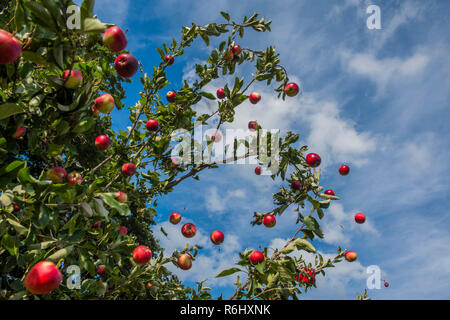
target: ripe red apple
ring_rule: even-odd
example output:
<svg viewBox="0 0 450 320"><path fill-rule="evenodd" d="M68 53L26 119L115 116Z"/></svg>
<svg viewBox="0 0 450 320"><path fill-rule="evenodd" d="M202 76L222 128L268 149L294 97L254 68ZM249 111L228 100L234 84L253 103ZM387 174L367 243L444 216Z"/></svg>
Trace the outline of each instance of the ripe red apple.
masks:
<svg viewBox="0 0 450 320"><path fill-rule="evenodd" d="M34 294L40 295L43 294L47 294L58 288L62 281L62 275L60 271L53 262L47 261L41 261L33 266L25 277L24 284L28 291Z"/></svg>
<svg viewBox="0 0 450 320"><path fill-rule="evenodd" d="M122 235L126 235L127 233L127 228L125 226L121 226L118 230L118 233Z"/></svg>
<svg viewBox="0 0 450 320"><path fill-rule="evenodd" d="M315 269L312 268L308 270L307 268L303 267L302 266L302 270L308 273L309 277L305 276L301 273L300 272L297 278L295 279L303 283L310 284L314 284L315 282L315 278L316 272L315 274Z"/></svg>
<svg viewBox="0 0 450 320"><path fill-rule="evenodd" d="M175 225L179 223L180 222L182 217L181 216L179 213L175 212L174 212L170 214L169 220L170 222Z"/></svg>
<svg viewBox="0 0 450 320"><path fill-rule="evenodd" d="M314 168L319 166L321 164L321 160L320 156L314 153L308 153L306 157L306 161L309 166Z"/></svg>
<svg viewBox="0 0 450 320"><path fill-rule="evenodd" d="M13 207L13 211L15 212L19 212L20 211L20 207L18 205L14 205Z"/></svg>
<svg viewBox="0 0 450 320"><path fill-rule="evenodd" d="M191 238L195 236L196 232L196 227L194 224L190 223L187 223L182 226L181 231L184 237L189 238Z"/></svg>
<svg viewBox="0 0 450 320"><path fill-rule="evenodd" d="M147 264L150 260L152 256L152 252L151 251L147 246L141 245L137 247L136 247L134 251L132 256L134 261L137 265L143 265Z"/></svg>
<svg viewBox="0 0 450 320"><path fill-rule="evenodd" d="M171 160L171 168L175 169L175 168L179 167L180 163L181 163L181 159L177 157L172 157Z"/></svg>
<svg viewBox="0 0 450 320"><path fill-rule="evenodd" d="M261 100L261 96L260 94L256 92L252 92L249 96L249 99L252 104L256 104Z"/></svg>
<svg viewBox="0 0 450 320"><path fill-rule="evenodd" d="M234 45L232 48L232 50L231 50L233 54L237 56L238 55L242 52L242 48L238 45Z"/></svg>
<svg viewBox="0 0 450 320"><path fill-rule="evenodd" d="M79 184L79 186L82 182L82 177L80 173L76 172L72 172L68 174L67 173L66 179L68 183L71 187L73 187L77 184Z"/></svg>
<svg viewBox="0 0 450 320"><path fill-rule="evenodd" d="M22 51L22 47L21 44L16 37L15 37L10 33L0 28L0 65L8 64L15 61L19 58Z"/></svg>
<svg viewBox="0 0 450 320"><path fill-rule="evenodd" d="M106 114L108 114L114 109L115 103L114 99L110 94L106 93L99 97L94 100L95 108L100 112Z"/></svg>
<svg viewBox="0 0 450 320"><path fill-rule="evenodd" d="M146 126L147 130L154 132L154 131L158 131L159 129L159 124L157 120L148 120L148 123L147 121Z"/></svg>
<svg viewBox="0 0 450 320"><path fill-rule="evenodd" d="M366 218L364 214L362 213L356 213L354 218L356 223L360 224L364 223Z"/></svg>
<svg viewBox="0 0 450 320"><path fill-rule="evenodd" d="M297 84L295 83L288 83L284 88L285 93L290 97L293 97L297 95L299 91L299 88Z"/></svg>
<svg viewBox="0 0 450 320"><path fill-rule="evenodd" d="M13 139L18 139L24 136L26 132L26 129L24 127L18 126L15 132L12 136Z"/></svg>
<svg viewBox="0 0 450 320"><path fill-rule="evenodd" d="M126 176L130 177L134 175L135 174L137 169L135 165L131 163L127 163L122 166L122 173Z"/></svg>
<svg viewBox="0 0 450 320"><path fill-rule="evenodd" d="M177 96L175 92L171 91L169 91L168 93L167 91L166 97L167 101L171 103L175 102L176 98L176 96Z"/></svg>
<svg viewBox="0 0 450 320"><path fill-rule="evenodd" d="M133 55L125 53L118 56L115 61L115 68L118 74L123 77L126 78L130 78L134 76L137 72L139 67L138 61Z"/></svg>
<svg viewBox="0 0 450 320"><path fill-rule="evenodd" d="M101 227L101 222L95 222L94 224L93 222L92 228L96 229Z"/></svg>
<svg viewBox="0 0 450 320"><path fill-rule="evenodd" d="M224 235L221 231L217 230L215 230L210 234L210 238L212 242L216 245L217 245L221 244L224 240Z"/></svg>
<svg viewBox="0 0 450 320"><path fill-rule="evenodd" d="M388 282L384 282L384 286L387 287L389 287L389 283Z"/></svg>
<svg viewBox="0 0 450 320"><path fill-rule="evenodd" d="M345 165L341 165L339 169L339 173L343 176L344 176L348 175L350 170L349 166Z"/></svg>
<svg viewBox="0 0 450 320"><path fill-rule="evenodd" d="M255 121L250 121L248 124L248 129L253 132L258 130L259 126L257 122Z"/></svg>
<svg viewBox="0 0 450 320"><path fill-rule="evenodd" d="M334 196L335 194L333 190L331 189L329 189L324 192L326 195L330 195Z"/></svg>
<svg viewBox="0 0 450 320"><path fill-rule="evenodd" d="M222 140L222 136L221 136L220 132L217 132L211 136L211 140L217 143L221 141Z"/></svg>
<svg viewBox="0 0 450 320"><path fill-rule="evenodd" d="M67 174L66 173L65 169L60 167L53 167L48 171L48 175L52 182L57 183L62 183L66 177Z"/></svg>
<svg viewBox="0 0 450 320"><path fill-rule="evenodd" d="M357 255L356 252L352 251L347 251L345 254L345 258L347 261L352 262L356 260L357 259Z"/></svg>
<svg viewBox="0 0 450 320"><path fill-rule="evenodd" d="M257 166L254 171L256 175L261 175L262 171L262 168L259 166Z"/></svg>
<svg viewBox="0 0 450 320"><path fill-rule="evenodd" d="M291 188L295 190L300 190L302 187L301 182L297 180L295 180L291 182Z"/></svg>
<svg viewBox="0 0 450 320"><path fill-rule="evenodd" d="M219 88L216 93L217 97L217 98L222 99L224 99L226 96L225 90L223 88Z"/></svg>
<svg viewBox="0 0 450 320"><path fill-rule="evenodd" d="M189 270L192 266L192 261L191 257L187 254L181 254L178 258L178 265L181 269L185 270Z"/></svg>
<svg viewBox="0 0 450 320"><path fill-rule="evenodd" d="M234 57L234 55L231 49L230 51L226 52L226 50L223 54L223 56L226 61L232 61Z"/></svg>
<svg viewBox="0 0 450 320"><path fill-rule="evenodd" d="M121 203L126 203L128 198L126 193L122 192L123 191L118 191L116 196L115 199L116 200Z"/></svg>
<svg viewBox="0 0 450 320"><path fill-rule="evenodd" d="M96 270L97 274L101 276L105 274L106 272L106 266L104 265L99 265Z"/></svg>
<svg viewBox="0 0 450 320"><path fill-rule="evenodd" d="M103 42L105 46L109 49L114 52L119 52L125 49L127 45L128 42L126 37L124 33L119 27L115 26L108 28L105 32L103 38Z"/></svg>
<svg viewBox="0 0 450 320"><path fill-rule="evenodd" d="M106 135L99 135L95 140L95 146L98 150L103 151L109 148L110 147L112 142L111 141Z"/></svg>
<svg viewBox="0 0 450 320"><path fill-rule="evenodd" d="M276 219L273 215L269 214L267 215L265 215L263 219L263 223L266 227L271 228L275 226L276 224Z"/></svg>
<svg viewBox="0 0 450 320"><path fill-rule="evenodd" d="M257 250L255 250L251 253L250 258L250 260L252 265L256 265L263 262L265 259L264 254L261 252Z"/></svg>
<svg viewBox="0 0 450 320"><path fill-rule="evenodd" d="M62 77L65 82L64 83L64 87L68 88L69 89L74 89L82 85L83 79L82 73L78 70L77 69L73 69L71 70L65 70ZM69 75L70 72L70 77Z"/></svg>
<svg viewBox="0 0 450 320"><path fill-rule="evenodd" d="M166 55L164 59L164 60L167 64L168 65L170 66L171 65L174 63L174 56L172 55Z"/></svg>

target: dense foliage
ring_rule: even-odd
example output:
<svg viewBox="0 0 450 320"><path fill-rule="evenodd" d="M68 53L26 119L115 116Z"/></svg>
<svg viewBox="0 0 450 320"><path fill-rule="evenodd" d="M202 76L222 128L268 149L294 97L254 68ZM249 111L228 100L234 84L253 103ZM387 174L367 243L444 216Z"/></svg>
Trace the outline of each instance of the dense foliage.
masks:
<svg viewBox="0 0 450 320"><path fill-rule="evenodd" d="M200 282L197 289L184 286L166 267L169 262L177 265L179 254L188 253L194 261L200 247L182 247L166 259L151 230L157 210L156 198L165 195L190 177L197 178L202 170L216 168L220 163L174 164L171 155L174 145L171 135L174 130L182 128L192 133L196 120L206 124L218 118L217 130L224 123L233 121L235 109L249 99L248 91L255 82L265 82L269 86L275 85L275 94L286 99L284 88L290 80L273 46L261 51L244 48L239 54L229 55L231 49L249 28L261 32L270 31L271 22L255 14L239 23L232 22L227 13L222 13L226 22L182 27L181 38L157 49L161 55L161 63L147 73L148 67L140 65L142 90L136 104L127 108L132 125L126 130L112 131L110 114L95 115L92 108L95 99L105 93L111 93L119 110L127 107L120 101L126 96L121 83L132 81L119 76L113 66L117 55L104 45L101 34L110 26L99 21L93 14L94 1L85 0L80 9L81 29L71 29L66 26L70 15L66 9L75 3L67 0L14 0L5 5L0 15L0 27L15 35L22 45L21 57L13 62L0 66L0 240L0 297L4 299L137 299L211 299L210 289ZM305 160L306 145L300 149L292 146L298 141L298 134L289 133L280 140L280 165L272 177L279 177L290 185L282 187L274 196L275 210L265 213L254 213L251 223L255 226L266 215L281 215L290 205L295 207L299 229L282 249L269 256L266 248L264 262L253 265L249 259L252 249L242 252L237 267L221 272L220 277L243 271L236 283L236 292L229 298L240 299L280 299L295 298L315 285L315 277L325 274L325 269L342 260L346 251L338 249L335 259L325 259L318 253L314 264L306 264L300 255L291 255L297 251L316 252L311 242L315 237L324 237L319 223L332 200L339 200L334 196L323 193L319 184L320 170L313 169ZM212 50L205 64L196 64L198 80L191 84L184 82L173 103L165 102L166 87L169 83L165 71L176 66L164 60L166 55L180 56L196 41L203 41L209 46L210 37L221 38L220 45ZM25 289L24 280L31 267L42 260L53 261L63 273L63 280L57 289L46 295L33 295ZM203 89L214 79L233 74L242 64L254 64L254 75L248 79L236 77L234 83L224 87L225 99L220 99ZM63 167L67 173L78 172L82 177L81 184L72 185L65 181L54 183L48 173L53 167ZM153 257L149 264L137 265L132 258L133 250L141 244L151 248ZM80 70L83 76L82 86L68 89L62 75L65 70ZM80 266L81 290L67 287L67 268L72 265ZM195 105L203 99L214 100L218 109L210 114L197 114ZM98 135L107 135L112 141L111 147L104 151L98 150L93 142ZM120 171L126 162L137 166L137 173L130 178ZM144 124L151 119L159 121L159 131L148 131ZM126 204L115 199L119 190L129 195ZM19 126L27 130L21 138L12 137ZM270 158L260 157L260 166L269 166ZM98 275L98 265L107 266L104 275ZM289 187L294 179L300 182L301 188ZM117 233L121 226L127 227L128 234ZM306 206L312 207L306 216L301 213ZM244 157L253 156L249 150Z"/></svg>

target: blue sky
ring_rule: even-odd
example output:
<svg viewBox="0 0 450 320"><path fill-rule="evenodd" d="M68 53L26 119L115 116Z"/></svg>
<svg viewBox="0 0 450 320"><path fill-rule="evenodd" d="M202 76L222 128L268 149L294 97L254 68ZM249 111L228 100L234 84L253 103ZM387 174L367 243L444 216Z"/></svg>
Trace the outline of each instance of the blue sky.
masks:
<svg viewBox="0 0 450 320"><path fill-rule="evenodd" d="M240 106L235 121L227 128L245 128L248 120L257 120L265 128L298 131L302 144L310 145L310 150L322 155L322 186L333 189L342 200L333 203L322 221L326 239L313 243L323 255L334 255L337 245L358 252L358 260L353 263L343 262L318 280L318 288L304 296L309 299L352 299L366 287L366 268L371 265L380 266L384 278L392 284L386 289L368 291L373 299L421 299L450 298L449 176L449 134L450 40L449 3L444 1L313 1L285 0L281 1L249 0L245 1L169 0L162 1L96 0L95 12L102 21L116 24L128 31L129 49L150 73L152 66L160 62L156 47L179 36L182 25L222 22L219 11L227 11L236 22L256 11L273 20L271 33L248 32L241 45L258 49L274 44L292 79L303 83L303 95L283 102L276 99L275 93L259 85L252 88L262 94L262 101L254 107L247 102ZM249 223L254 210L262 212L272 209L272 194L279 186L280 181L273 182L268 176L254 176L252 165L227 165L201 174L200 181L184 181L167 197L159 200L157 223L152 229L169 255L174 248L182 249L186 241L180 235L179 228L168 224L168 215L176 210L184 216L182 222L192 221L199 227L198 235L188 242L206 246L190 271L170 269L189 284L207 278L216 298L221 291L227 298L232 292L232 279L213 279L220 270L233 266L238 252L246 248L280 247L296 230L294 212L286 211L278 220L275 228L252 228ZM169 68L168 77L172 84L167 89L177 89L183 79L192 79L192 68L207 56L209 51L200 40ZM381 7L381 30L368 30L366 9L371 3ZM137 74L127 89L126 106L136 104L141 86ZM225 242L220 252L209 242L209 232L220 228L225 234ZM113 113L114 129L125 129L129 124L121 111ZM350 164L351 174L341 178L337 170L341 163ZM353 215L360 211L367 215L365 225L355 225ZM225 84L223 79L212 83L208 88L212 92ZM162 225L169 232L169 240L158 231ZM197 110L207 110L213 106L200 102ZM240 73L248 77L253 70L244 68Z"/></svg>

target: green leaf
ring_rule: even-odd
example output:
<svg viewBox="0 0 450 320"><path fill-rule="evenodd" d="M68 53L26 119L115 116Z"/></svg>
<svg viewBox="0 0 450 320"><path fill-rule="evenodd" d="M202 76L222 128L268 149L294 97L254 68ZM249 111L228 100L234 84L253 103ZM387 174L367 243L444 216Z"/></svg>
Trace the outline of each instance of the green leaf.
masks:
<svg viewBox="0 0 450 320"><path fill-rule="evenodd" d="M20 223L12 219L8 218L7 220L10 225L15 229L18 235L22 235L28 232L28 229L20 224Z"/></svg>
<svg viewBox="0 0 450 320"><path fill-rule="evenodd" d="M216 276L216 278L228 276L237 272L243 271L241 269L234 267L229 269L228 269L221 272Z"/></svg>
<svg viewBox="0 0 450 320"><path fill-rule="evenodd" d="M49 64L46 59L34 52L30 51L23 51L22 53L22 57L24 57L24 59L28 60L36 64L44 66L48 66Z"/></svg>
<svg viewBox="0 0 450 320"><path fill-rule="evenodd" d="M94 118L90 117L81 121L73 128L72 132L79 134L84 132L88 131L94 126L95 122Z"/></svg>
<svg viewBox="0 0 450 320"><path fill-rule="evenodd" d="M23 167L25 164L25 162L17 160L16 160L12 162L0 169L0 176L2 176L10 173L19 168Z"/></svg>
<svg viewBox="0 0 450 320"><path fill-rule="evenodd" d="M131 212L127 204L123 203L120 202L115 199L116 194L114 193L101 193L100 195L106 204L112 208L116 209L119 213L119 214L123 216L127 216L131 214Z"/></svg>
<svg viewBox="0 0 450 320"><path fill-rule="evenodd" d="M80 8L80 13L81 21L83 21L87 18L91 18L93 16L93 12L95 4L95 0L84 0Z"/></svg>
<svg viewBox="0 0 450 320"><path fill-rule="evenodd" d="M265 266L265 262L262 262L258 264L255 267L255 268L259 273L264 274Z"/></svg>
<svg viewBox="0 0 450 320"><path fill-rule="evenodd" d="M318 237L323 238L323 234L319 224L315 218L309 216L305 218L303 222L307 228L315 233Z"/></svg>
<svg viewBox="0 0 450 320"><path fill-rule="evenodd" d="M13 103L6 103L2 105L0 105L0 120L5 119L13 115L24 112L24 110L20 108L17 104Z"/></svg>
<svg viewBox="0 0 450 320"><path fill-rule="evenodd" d="M57 262L61 259L63 259L66 257L70 254L71 254L74 249L74 246L68 246L68 247L61 249L57 251L46 259L49 260L53 262Z"/></svg>
<svg viewBox="0 0 450 320"><path fill-rule="evenodd" d="M298 238L294 241L294 244L297 248L299 250L304 250L308 252L312 252L312 253L316 252L316 250L312 244L308 241L304 239Z"/></svg>
<svg viewBox="0 0 450 320"><path fill-rule="evenodd" d="M216 98L212 93L204 92L200 92L199 94L204 97L211 100L216 100Z"/></svg>
<svg viewBox="0 0 450 320"><path fill-rule="evenodd" d="M296 245L294 244L292 244L286 247L281 250L280 249L280 253L285 254L287 254L295 250L296 249Z"/></svg>
<svg viewBox="0 0 450 320"><path fill-rule="evenodd" d="M13 256L19 253L19 244L16 238L11 236L10 236L7 232L3 237L1 241L2 246Z"/></svg>
<svg viewBox="0 0 450 320"><path fill-rule="evenodd" d="M86 18L84 21L84 32L101 33L102 33L107 30L107 25L101 22L100 20L92 18Z"/></svg>
<svg viewBox="0 0 450 320"><path fill-rule="evenodd" d="M230 19L230 15L228 13L221 11L220 13L228 22Z"/></svg>
<svg viewBox="0 0 450 320"><path fill-rule="evenodd" d="M51 144L50 144L48 148L48 153L50 156L55 157L61 154L64 148L64 146L63 145Z"/></svg>

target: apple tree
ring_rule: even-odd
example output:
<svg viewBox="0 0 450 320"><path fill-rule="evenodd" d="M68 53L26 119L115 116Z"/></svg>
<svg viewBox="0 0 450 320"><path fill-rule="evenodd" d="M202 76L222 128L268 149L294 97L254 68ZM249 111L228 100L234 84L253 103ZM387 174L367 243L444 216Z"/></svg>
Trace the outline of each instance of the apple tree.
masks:
<svg viewBox="0 0 450 320"><path fill-rule="evenodd" d="M301 90L297 84L291 83L274 47L258 50L239 47L239 41L249 29L261 32L270 31L271 21L254 14L237 23L222 11L224 22L182 27L181 36L157 49L162 60L157 66L144 66L126 49L127 41L125 33L117 27L100 21L93 13L94 0L84 0L79 9L71 0L13 0L4 5L0 14L0 270L0 298L6 299L212 299L210 289L200 282L196 289L185 285L166 268L171 262L182 269L195 268L195 260L202 248L185 246L168 256L153 235L151 227L158 212L156 199L169 193L179 184L200 176L201 172L237 158L213 162L179 162L171 156L174 146L171 133L180 128L192 133L196 123L207 125L217 120L216 131L225 123L234 121L235 110L248 100L256 105L262 96L250 90L257 81L273 88L280 99L295 97ZM271 178L281 180L280 191L273 195L274 208L271 212L249 214L250 223L274 227L277 217L293 206L299 228L282 249L269 254L266 248L263 252L247 249L239 255L240 260L234 268L220 272L218 278L238 273L235 292L229 299L295 299L316 285L315 278L345 258L353 262L357 254L339 248L334 259L324 259L314 248L312 239L324 237L319 223L331 201L340 199L331 191L323 192L320 182L320 157L294 145L300 139L297 134L289 132L283 137L266 136L267 143L279 143L279 166ZM212 38L218 43L204 63L195 65L197 80L191 84L184 82L176 92L167 92L166 68L176 68L176 61L195 41L202 41L209 47ZM244 64L254 66L254 73L250 78L238 77L215 93L204 89L215 79L226 76L230 78ZM138 79L134 76L140 68L142 89L134 106L124 106L124 84ZM110 112L115 108L127 110L131 124L126 130L113 130ZM211 114L199 114L195 107L203 99L217 106ZM256 156L263 167L270 166L271 159L249 149L241 158ZM306 263L299 253L315 253L315 263ZM223 241L223 236L218 233L211 239L216 243ZM261 129L257 123L251 123L250 130ZM304 214L304 207L311 208Z"/></svg>

